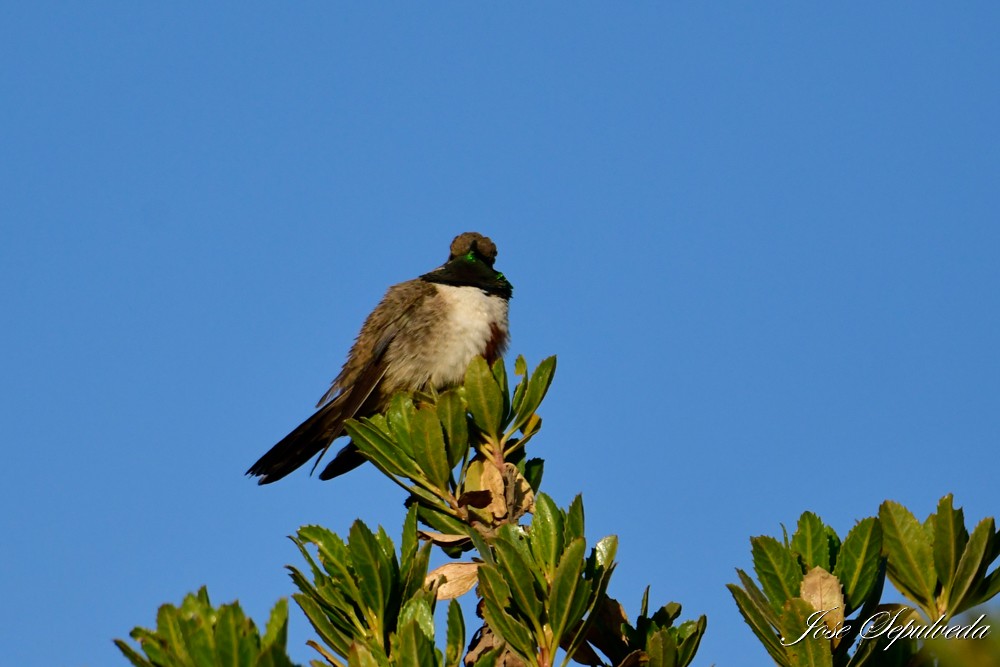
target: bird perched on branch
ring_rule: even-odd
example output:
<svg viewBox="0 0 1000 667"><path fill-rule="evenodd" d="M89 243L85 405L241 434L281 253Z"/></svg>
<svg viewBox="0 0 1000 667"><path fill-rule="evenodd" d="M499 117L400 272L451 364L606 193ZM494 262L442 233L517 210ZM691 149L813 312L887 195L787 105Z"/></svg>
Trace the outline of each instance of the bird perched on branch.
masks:
<svg viewBox="0 0 1000 667"><path fill-rule="evenodd" d="M504 353L509 338L508 304L513 288L504 275L493 268L498 249L488 237L468 231L453 239L446 264L413 280L391 286L375 310L367 317L340 373L317 405L318 410L268 451L246 473L259 478L259 485L277 481L304 464L318 453L324 453L335 439L344 434L344 424L347 419L369 417L384 411L395 392L439 390L462 383L467 365L479 354L491 363ZM328 480L356 468L367 460L350 441L321 472L320 479Z"/></svg>

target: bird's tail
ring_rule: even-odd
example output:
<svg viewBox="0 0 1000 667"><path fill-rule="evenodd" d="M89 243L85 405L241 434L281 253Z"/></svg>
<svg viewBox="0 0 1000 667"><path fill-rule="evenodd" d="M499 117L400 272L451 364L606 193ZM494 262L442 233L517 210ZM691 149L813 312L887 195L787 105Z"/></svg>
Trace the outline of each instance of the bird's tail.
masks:
<svg viewBox="0 0 1000 667"><path fill-rule="evenodd" d="M277 481L300 467L318 453L328 448L333 440L341 434L343 427L342 409L336 400L325 405L276 444L246 471L246 475L259 477L258 484L262 485Z"/></svg>

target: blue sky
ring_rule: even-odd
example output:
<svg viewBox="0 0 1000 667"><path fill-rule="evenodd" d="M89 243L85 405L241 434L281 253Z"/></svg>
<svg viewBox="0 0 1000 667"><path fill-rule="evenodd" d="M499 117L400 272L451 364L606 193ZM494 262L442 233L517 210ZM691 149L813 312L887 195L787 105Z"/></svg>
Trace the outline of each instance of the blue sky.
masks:
<svg viewBox="0 0 1000 667"><path fill-rule="evenodd" d="M300 473L261 489L241 473L306 415L338 370L363 318L389 286L440 265L453 235L470 229L489 234L499 245L498 267L514 282L511 352L536 362L557 353L560 364L531 453L548 461L543 488L562 506L583 492L590 541L615 532L621 544L612 592L634 617L645 584L654 602L681 601L685 617L710 616L698 665L768 664L724 587L749 561L749 536L774 533L814 510L842 534L890 497L924 516L950 491L971 522L1000 511L994 452L1000 437L1000 218L1000 62L998 5L734 3L350 4L6 3L0 12L0 307L4 313L0 427L7 472L0 490L0 641L10 665L126 665L110 641L154 620L156 607L207 584L216 603L238 598L257 619L293 588L282 566L301 560L286 536L308 522L345 532L356 516L397 533L403 514L399 489L368 467L329 484ZM291 628L292 656L305 663L310 628L296 611Z"/></svg>

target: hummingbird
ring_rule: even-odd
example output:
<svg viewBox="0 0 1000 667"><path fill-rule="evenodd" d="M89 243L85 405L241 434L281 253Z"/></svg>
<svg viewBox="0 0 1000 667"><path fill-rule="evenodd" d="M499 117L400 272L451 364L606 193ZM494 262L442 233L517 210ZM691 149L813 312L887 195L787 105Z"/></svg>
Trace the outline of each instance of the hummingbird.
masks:
<svg viewBox="0 0 1000 667"><path fill-rule="evenodd" d="M364 323L341 370L317 404L317 411L282 439L246 471L262 485L281 479L319 453L313 471L335 439L344 434L345 420L369 417L385 411L393 395L399 392L435 391L462 384L468 363L479 354L491 364L505 352L509 337L508 303L514 289L503 274L493 269L498 250L491 239L473 231L457 235L451 243L448 260L440 267L411 280L391 286ZM363 464L366 460L353 442L348 442L319 474L321 480L333 479Z"/></svg>

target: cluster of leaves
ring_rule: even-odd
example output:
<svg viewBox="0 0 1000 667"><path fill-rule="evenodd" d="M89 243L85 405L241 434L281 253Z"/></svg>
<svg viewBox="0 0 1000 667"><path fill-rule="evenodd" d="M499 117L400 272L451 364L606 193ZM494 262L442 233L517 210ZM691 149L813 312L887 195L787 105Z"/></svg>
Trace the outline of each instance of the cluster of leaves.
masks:
<svg viewBox="0 0 1000 667"><path fill-rule="evenodd" d="M673 604L647 619L645 604L638 629L629 626L620 606L606 595L617 545L615 536L603 538L587 554L582 501L578 496L566 511L538 490L542 461L524 459L523 444L540 430L541 420L535 412L551 382L556 359L546 359L529 375L522 357L514 368L521 377L511 397L502 361L490 367L481 358L470 363L463 387L427 397L395 396L386 415L348 424L348 431L361 451L385 473L410 492L410 504L399 557L382 528L376 534L356 522L346 542L324 528L303 527L295 540L311 566L312 580L291 567L299 593L294 596L326 646L313 645L330 664L360 667L406 664L458 666L466 631L456 599L477 587L482 625L475 633L463 662L468 665L554 665L561 649L563 665L573 659L589 665L605 664L598 651L617 665L651 660L654 667L680 667L689 663L705 629L705 619L672 628L680 608ZM418 536L437 544L453 556L474 549L478 559L448 563L427 574L429 544L417 549ZM452 599L448 612L446 651L435 650L432 616L436 600ZM418 531L417 519L441 532ZM529 526L518 521L529 512L534 514ZM307 544L315 548L319 558L311 557Z"/></svg>
<svg viewBox="0 0 1000 667"><path fill-rule="evenodd" d="M206 588L202 587L197 593L186 596L179 608L169 604L159 607L156 630L135 627L129 635L139 643L142 655L122 639L116 639L115 644L135 667L215 667L219 666L248 667L294 667L286 652L288 609L287 601L283 598L273 608L262 638L253 621L245 616L238 603L224 604L216 609L212 607Z"/></svg>
<svg viewBox="0 0 1000 667"><path fill-rule="evenodd" d="M429 396L396 395L385 414L347 423L346 429L361 452L383 472L410 493L410 503L418 505L419 520L441 532L438 544L455 554L470 545L464 538L468 526L477 523L485 529L502 522L514 522L531 509L532 495L540 484L543 466L541 459L525 460L523 446L540 430L541 419L535 412L547 392L555 370L555 357L545 358L529 376L524 358L518 356L514 371L523 377L510 397L506 370L502 360L490 366L479 356L469 364L463 386Z"/></svg>
<svg viewBox="0 0 1000 667"><path fill-rule="evenodd" d="M905 664L921 651L922 643L911 637L893 638L872 625L872 618L887 619L892 615L901 624L912 619L916 623L948 622L954 615L984 602L1000 591L1000 569L986 575L990 565L1000 554L1000 541L991 518L983 520L969 536L962 511L953 509L951 494L939 502L938 511L921 524L908 509L893 501L886 501L880 506L879 516L862 519L842 542L834 530L813 513L804 512L790 541L786 532L782 542L768 535L751 538L753 565L760 587L743 570L736 570L742 586L728 585L742 615L776 663L785 667L803 665L848 666ZM886 576L926 616L923 620L913 607L881 603Z"/></svg>
<svg viewBox="0 0 1000 667"><path fill-rule="evenodd" d="M419 547L415 507L407 515L399 557L384 530L372 533L359 521L352 526L347 542L321 527L303 527L295 540L311 568L312 581L295 567L289 567L300 592L294 596L325 645L309 642L331 664L352 667L417 666L457 667L462 664L465 624L456 598L478 583L483 622L463 663L470 665L554 665L557 651L563 649L563 665L572 659L588 665L603 665L598 650L618 666L685 667L693 657L706 625L705 616L673 628L681 606L671 603L647 618L648 590L636 628L629 625L621 605L605 595L618 542L614 536L604 538L586 555L583 504L579 497L564 511L543 493L538 495L531 527L503 524L486 538L472 530L469 535L482 559L470 562L450 562L427 574L429 544ZM445 653L435 648L434 609L436 600L449 599ZM316 548L318 558L313 558L306 545Z"/></svg>
<svg viewBox="0 0 1000 667"><path fill-rule="evenodd" d="M444 656L436 647L433 615L437 596L434 586L426 586L430 544L418 546L417 513L412 507L406 518L398 557L393 542L381 527L374 534L361 520L353 523L346 542L327 529L316 526L302 526L294 540L311 569L312 581L295 567L289 567L294 582L301 591L293 596L326 646L313 641L308 642L332 665L343 664L336 656L346 659L349 665L358 667L446 665L452 667L460 666L465 630L460 608L454 600L448 614L446 650ZM318 557L312 557L307 545L315 546Z"/></svg>
<svg viewBox="0 0 1000 667"><path fill-rule="evenodd" d="M885 536L884 542L888 563L888 577L897 589L918 606L931 621L943 615L947 619L985 602L1000 592L1000 568L987 575L990 566L1000 555L1000 536L996 531L994 517L985 518L969 533L965 526L963 509L954 509L950 493L939 501L938 510L920 524L911 512L897 503L888 500L880 506L879 516Z"/></svg>

